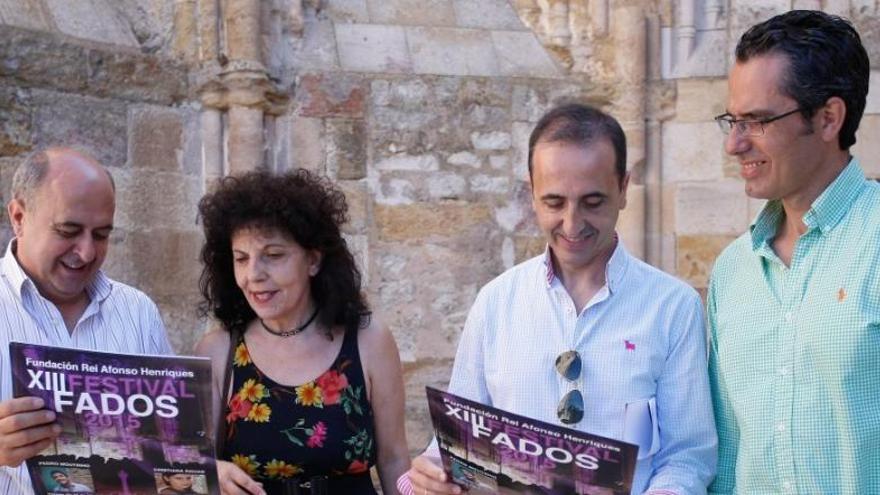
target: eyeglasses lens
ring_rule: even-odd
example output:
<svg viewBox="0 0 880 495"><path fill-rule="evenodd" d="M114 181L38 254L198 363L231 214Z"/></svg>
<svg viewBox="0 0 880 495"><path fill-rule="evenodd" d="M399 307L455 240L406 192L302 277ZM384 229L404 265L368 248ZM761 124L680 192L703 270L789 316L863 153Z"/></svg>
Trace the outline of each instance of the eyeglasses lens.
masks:
<svg viewBox="0 0 880 495"><path fill-rule="evenodd" d="M565 424L571 424L579 422L583 418L584 410L584 405L583 396L579 390L575 389L565 394L562 398L557 408L557 415L561 422ZM581 375L582 367L582 363L579 355L576 351L572 350L561 353L557 358L555 364L556 370L567 380L571 382L577 381Z"/></svg>

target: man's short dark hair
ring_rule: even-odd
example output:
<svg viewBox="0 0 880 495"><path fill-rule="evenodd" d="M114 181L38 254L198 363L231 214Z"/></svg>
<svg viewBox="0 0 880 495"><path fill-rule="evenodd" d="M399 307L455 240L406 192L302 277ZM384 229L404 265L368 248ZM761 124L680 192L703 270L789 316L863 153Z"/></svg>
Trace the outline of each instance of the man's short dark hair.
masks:
<svg viewBox="0 0 880 495"><path fill-rule="evenodd" d="M869 84L870 65L868 56L858 33L847 20L818 11L794 10L777 16L754 26L744 33L736 48L736 61L743 63L751 58L771 54L781 54L788 60L788 67L780 88L781 92L796 101L804 117L809 120L833 96L841 97L846 107L846 114L839 136L839 148L847 151L856 141L855 135L865 108Z"/></svg>
<svg viewBox="0 0 880 495"><path fill-rule="evenodd" d="M612 145L615 155L615 170L621 183L626 174L626 140L624 132L616 119L598 109L584 104L572 103L556 107L543 115L536 125L529 138L528 161L529 177L532 178L534 148L540 143L561 142L583 146L594 144L602 139L608 139Z"/></svg>
<svg viewBox="0 0 880 495"><path fill-rule="evenodd" d="M57 469L50 471L50 476L53 477L57 472L57 474L61 474L66 477L69 477L68 473L66 471L58 469Z"/></svg>

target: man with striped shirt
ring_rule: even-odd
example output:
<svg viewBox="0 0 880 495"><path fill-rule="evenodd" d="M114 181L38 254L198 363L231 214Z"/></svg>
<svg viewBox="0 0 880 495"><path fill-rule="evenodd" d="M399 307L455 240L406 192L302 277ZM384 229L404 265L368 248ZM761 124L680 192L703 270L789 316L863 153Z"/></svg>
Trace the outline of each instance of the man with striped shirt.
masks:
<svg viewBox="0 0 880 495"><path fill-rule="evenodd" d="M850 155L869 89L869 60L858 34L846 20L816 11L791 11L754 26L743 35L736 49L736 61L730 73L727 113L715 118L727 136L726 151L739 160L747 196L769 200L748 230L721 254L714 268L708 296L709 324L711 333L710 374L719 439L719 467L711 493L880 494L880 358L880 184L867 180L857 160Z"/></svg>
<svg viewBox="0 0 880 495"><path fill-rule="evenodd" d="M107 252L115 207L115 189L110 173L92 157L80 151L66 148L51 148L31 154L20 166L13 177L12 196L7 208L14 236L0 262L0 467L0 494L25 494L34 493L23 462L49 446L60 431L53 414L39 398L13 398L8 342L22 342L125 353L170 354L171 350L156 306L141 292L104 276L100 269Z"/></svg>

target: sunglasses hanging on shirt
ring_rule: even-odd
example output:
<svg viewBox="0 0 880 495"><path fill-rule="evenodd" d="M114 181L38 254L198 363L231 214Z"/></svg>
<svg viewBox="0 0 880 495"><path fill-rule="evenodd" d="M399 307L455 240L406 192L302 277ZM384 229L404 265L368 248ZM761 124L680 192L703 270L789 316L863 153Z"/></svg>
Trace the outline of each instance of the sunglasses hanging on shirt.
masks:
<svg viewBox="0 0 880 495"><path fill-rule="evenodd" d="M564 395L560 401L557 408L557 415L560 421L565 424L571 424L578 423L583 418L584 412L584 402L582 393L575 388ZM580 377L582 369L582 365L581 358L577 351L572 350L561 353L556 359L555 367L561 376L568 381L574 383L578 381Z"/></svg>

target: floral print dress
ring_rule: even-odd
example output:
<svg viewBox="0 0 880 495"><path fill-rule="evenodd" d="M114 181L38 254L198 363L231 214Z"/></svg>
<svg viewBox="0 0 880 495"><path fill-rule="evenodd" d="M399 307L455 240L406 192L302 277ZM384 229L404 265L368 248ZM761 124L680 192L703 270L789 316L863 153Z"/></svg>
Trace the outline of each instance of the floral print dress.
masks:
<svg viewBox="0 0 880 495"><path fill-rule="evenodd" d="M375 494L368 473L375 461L376 449L372 408L366 397L366 386L358 350L356 332L346 332L341 350L330 368L315 380L296 386L278 384L262 373L251 360L244 338L240 337L233 357L232 394L226 407L227 436L222 458L231 461L256 480L263 483L269 494L281 493L284 481L296 479L306 481L317 475L326 475L332 479L340 477L354 477L365 478L356 486L364 486L357 494Z"/></svg>

